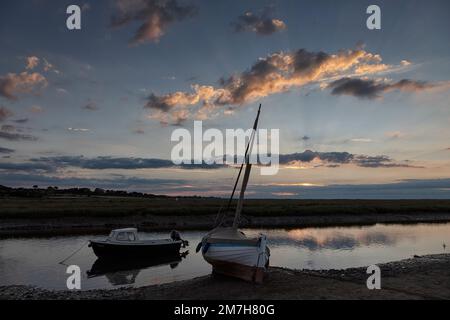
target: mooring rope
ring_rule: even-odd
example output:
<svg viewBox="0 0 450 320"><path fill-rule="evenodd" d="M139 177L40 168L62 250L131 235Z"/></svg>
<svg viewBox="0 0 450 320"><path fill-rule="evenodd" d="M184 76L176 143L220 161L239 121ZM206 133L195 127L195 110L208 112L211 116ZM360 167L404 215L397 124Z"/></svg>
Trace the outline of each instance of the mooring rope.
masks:
<svg viewBox="0 0 450 320"><path fill-rule="evenodd" d="M82 246L66 258L60 262L58 263L65 266L64 262L65 262L72 257L87 245L85 244L88 244L88 241L86 241Z"/></svg>

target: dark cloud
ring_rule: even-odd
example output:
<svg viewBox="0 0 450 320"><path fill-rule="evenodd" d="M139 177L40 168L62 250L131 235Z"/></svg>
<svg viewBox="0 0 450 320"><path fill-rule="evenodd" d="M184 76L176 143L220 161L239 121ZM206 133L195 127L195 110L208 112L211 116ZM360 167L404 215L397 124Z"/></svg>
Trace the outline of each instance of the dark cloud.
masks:
<svg viewBox="0 0 450 320"><path fill-rule="evenodd" d="M374 168L393 168L397 167L414 168L424 168L420 166L415 166L408 164L408 160L406 163L397 163L389 157L385 156L376 156L356 155L353 160L354 163L361 167Z"/></svg>
<svg viewBox="0 0 450 320"><path fill-rule="evenodd" d="M28 122L30 120L27 118L21 118L23 119L17 119L12 121L19 124L23 124Z"/></svg>
<svg viewBox="0 0 450 320"><path fill-rule="evenodd" d="M199 164L192 164L175 165L171 160L161 159L157 159L114 157L105 157L87 158L83 156L55 156L51 157L46 157L32 158L28 162L18 163L4 163L0 165L0 169L9 170L22 170L37 171L42 170L50 172L72 167L95 170L118 169L128 170L143 169L152 169L177 168L186 170L203 169L217 169L227 167L227 164L217 164L209 165L205 163ZM286 165L297 161L308 163L316 159L325 162L317 166L337 167L343 164L353 164L361 167L372 168L387 168L400 167L421 168L412 165L408 162L397 162L386 156L376 156L356 155L346 152L318 152L307 150L301 153L283 154L279 155L280 165ZM235 156L234 162L244 161Z"/></svg>
<svg viewBox="0 0 450 320"><path fill-rule="evenodd" d="M141 128L136 128L138 129L133 130L133 133L138 134L145 134L145 130Z"/></svg>
<svg viewBox="0 0 450 320"><path fill-rule="evenodd" d="M37 137L30 135L18 133L13 133L5 131L0 131L0 139L3 139L11 141L37 141L38 139Z"/></svg>
<svg viewBox="0 0 450 320"><path fill-rule="evenodd" d="M86 158L82 156L57 156L55 157L43 157L31 159L32 162L37 163L45 163L51 165L56 168L63 167L77 167L87 169L95 169L99 170L110 169L148 169L171 168L196 169L216 169L223 166L218 165L196 164L188 165L188 164L177 166L171 160L159 159L131 158L95 157L97 158Z"/></svg>
<svg viewBox="0 0 450 320"><path fill-rule="evenodd" d="M236 32L242 32L247 31L254 32L261 35L269 35L286 29L286 24L281 20L272 18L272 13L270 9L266 9L260 14L255 14L251 12L247 12L244 14L239 16L232 24Z"/></svg>
<svg viewBox="0 0 450 320"><path fill-rule="evenodd" d="M436 87L436 84L432 84L422 81L417 81L405 79L393 83L387 82L383 80L379 81L371 79L350 78L344 77L331 83L327 86L332 90L332 95L349 95L361 98L373 99L380 97L384 93L395 90L414 92L422 91L428 89Z"/></svg>
<svg viewBox="0 0 450 320"><path fill-rule="evenodd" d="M49 172L53 171L53 167L50 165L42 163L30 163L4 163L0 162L0 170L19 171L28 171L26 172L35 171L42 171Z"/></svg>
<svg viewBox="0 0 450 320"><path fill-rule="evenodd" d="M309 136L305 135L300 139L303 141L307 141L311 139Z"/></svg>
<svg viewBox="0 0 450 320"><path fill-rule="evenodd" d="M288 164L297 161L308 163L316 159L321 160L328 163L326 167L337 167L342 164L354 164L360 167L373 168L392 168L396 167L413 168L423 168L423 167L411 165L408 161L401 162L397 162L389 157L384 155L378 156L357 155L346 152L318 152L307 150L301 153L285 154L280 154L279 161L280 164Z"/></svg>
<svg viewBox="0 0 450 320"><path fill-rule="evenodd" d="M14 153L15 151L15 150L7 148L0 147L0 154L7 154Z"/></svg>
<svg viewBox="0 0 450 320"><path fill-rule="evenodd" d="M139 22L140 26L136 32L130 43L135 45L147 42L158 42L160 38L164 35L169 26L175 22L183 20L196 14L197 8L191 5L180 5L177 0L116 0L117 13L112 19L112 26L119 27L135 22Z"/></svg>
<svg viewBox="0 0 450 320"><path fill-rule="evenodd" d="M8 132L12 132L16 131L16 127L12 125L2 125L0 129L1 131Z"/></svg>
<svg viewBox="0 0 450 320"><path fill-rule="evenodd" d="M155 94L150 94L152 95L148 96L145 108L149 108L159 110L164 112L168 112L173 106L165 98L160 96L156 96Z"/></svg>
<svg viewBox="0 0 450 320"><path fill-rule="evenodd" d="M347 152L316 152L309 150L307 150L301 153L285 154L280 154L280 164L287 164L294 161L309 162L313 161L315 159L319 159L327 162L334 163L340 163L342 164L351 162L354 156Z"/></svg>
<svg viewBox="0 0 450 320"><path fill-rule="evenodd" d="M99 109L96 103L95 103L91 101L90 100L87 104L82 107L84 109L90 111L95 111Z"/></svg>

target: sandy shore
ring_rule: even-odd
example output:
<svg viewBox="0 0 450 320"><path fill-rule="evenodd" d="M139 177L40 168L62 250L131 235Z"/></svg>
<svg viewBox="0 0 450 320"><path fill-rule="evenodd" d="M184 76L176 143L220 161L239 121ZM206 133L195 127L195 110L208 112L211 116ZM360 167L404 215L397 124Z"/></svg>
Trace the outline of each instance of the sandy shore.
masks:
<svg viewBox="0 0 450 320"><path fill-rule="evenodd" d="M268 271L264 284L260 285L245 282L225 277L212 275L168 284L136 288L126 288L110 290L98 290L75 292L51 291L22 286L14 286L0 287L0 299L133 299L147 299L152 300L167 299L171 300L246 299L387 299L450 299L450 254L438 254L411 258L406 260L379 265L381 269L381 290L368 290L366 284L367 275L366 268L356 268L341 270L327 270L319 271L272 268Z"/></svg>
<svg viewBox="0 0 450 320"><path fill-rule="evenodd" d="M50 218L42 219L12 219L0 220L0 237L36 236L82 234L107 233L112 229L133 226L142 231L173 230L208 230L213 227L216 215L188 216L155 216L149 215L147 216L131 216L120 218L95 217L91 218L85 217ZM291 228L352 225L370 225L378 223L434 223L450 221L450 213L379 214L354 214L294 216L271 216L257 217L243 215L241 227L246 228Z"/></svg>

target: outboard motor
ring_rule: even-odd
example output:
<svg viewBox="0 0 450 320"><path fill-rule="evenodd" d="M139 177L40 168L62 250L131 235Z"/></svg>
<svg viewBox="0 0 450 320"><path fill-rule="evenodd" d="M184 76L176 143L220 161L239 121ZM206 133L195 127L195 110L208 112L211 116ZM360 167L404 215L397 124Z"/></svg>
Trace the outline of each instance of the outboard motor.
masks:
<svg viewBox="0 0 450 320"><path fill-rule="evenodd" d="M179 232L175 230L172 230L170 234L170 238L174 241L182 241L182 247L184 248L189 245L189 242L187 240L183 240Z"/></svg>

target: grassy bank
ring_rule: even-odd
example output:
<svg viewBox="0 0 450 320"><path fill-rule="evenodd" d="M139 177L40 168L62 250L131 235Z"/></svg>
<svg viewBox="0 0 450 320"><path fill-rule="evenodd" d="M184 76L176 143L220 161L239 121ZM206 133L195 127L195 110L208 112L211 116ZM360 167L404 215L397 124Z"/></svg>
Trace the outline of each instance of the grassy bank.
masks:
<svg viewBox="0 0 450 320"><path fill-rule="evenodd" d="M79 197L72 197L16 198L12 197L0 198L0 219L36 219L77 217L106 218L121 218L131 216L200 216L216 214L221 206L225 204L225 200L213 198L141 198L93 196L89 197ZM439 213L441 214L450 213L450 200L305 200L275 199L256 200L250 199L245 201L244 214L251 217L313 216L354 215L415 214Z"/></svg>

